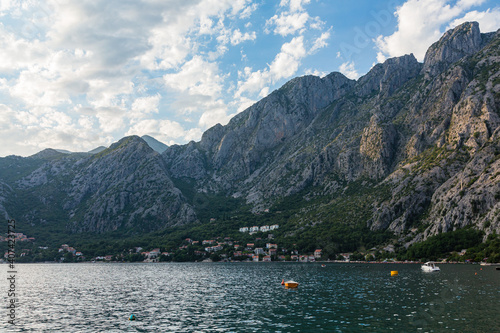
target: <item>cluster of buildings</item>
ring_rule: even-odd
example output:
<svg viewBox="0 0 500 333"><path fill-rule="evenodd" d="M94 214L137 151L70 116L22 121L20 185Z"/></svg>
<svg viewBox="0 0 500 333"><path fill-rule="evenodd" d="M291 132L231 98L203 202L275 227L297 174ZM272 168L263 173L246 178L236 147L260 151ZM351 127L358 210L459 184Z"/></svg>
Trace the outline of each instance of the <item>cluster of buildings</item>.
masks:
<svg viewBox="0 0 500 333"><path fill-rule="evenodd" d="M204 251L194 251L195 256L206 256L219 251L225 250L223 254L220 255L223 260L229 260L262 261L266 262L267 261L277 260L284 261L288 258L284 255L289 253L285 248L278 251L278 244L267 242L263 248L262 239L258 238L255 240L262 245L257 247L255 243L247 243L245 246L232 241L228 236L223 240L204 240L200 242L198 241L194 241L188 238L180 248L179 246L179 250L187 249L189 245L195 245L197 244L203 246ZM297 251L293 251L289 259L287 260L306 262L312 262L322 257L322 250L318 249L311 255L299 255ZM274 230L274 228L268 230Z"/></svg>
<svg viewBox="0 0 500 333"><path fill-rule="evenodd" d="M278 248L277 244L267 243L265 248L254 248L254 243L248 243L244 251L234 251L234 257L244 257L246 256L250 259L255 262L261 261L266 262L270 262L274 256L274 258L280 261L286 261L286 256L282 254L278 256ZM313 262L321 258L322 254L322 249L318 249L311 255L299 255L296 250L291 252L290 259L292 261L309 262ZM285 249L282 249L282 253L289 252Z"/></svg>
<svg viewBox="0 0 500 333"><path fill-rule="evenodd" d="M13 235L16 242L31 241L35 241L35 238L33 237L28 237L22 233L13 233L10 235ZM0 242L7 242L9 239L9 237L0 236Z"/></svg>
<svg viewBox="0 0 500 333"><path fill-rule="evenodd" d="M274 225L270 225L272 226L267 225L259 227L258 226L246 227L239 228L239 231L244 233L248 232L251 234L258 232L268 232L279 228L279 225L275 224Z"/></svg>
<svg viewBox="0 0 500 333"><path fill-rule="evenodd" d="M60 248L58 250L59 254L60 253L68 252L71 253L75 256L80 257L83 255L82 252L77 251L75 248L71 247L70 246L66 244L62 244Z"/></svg>

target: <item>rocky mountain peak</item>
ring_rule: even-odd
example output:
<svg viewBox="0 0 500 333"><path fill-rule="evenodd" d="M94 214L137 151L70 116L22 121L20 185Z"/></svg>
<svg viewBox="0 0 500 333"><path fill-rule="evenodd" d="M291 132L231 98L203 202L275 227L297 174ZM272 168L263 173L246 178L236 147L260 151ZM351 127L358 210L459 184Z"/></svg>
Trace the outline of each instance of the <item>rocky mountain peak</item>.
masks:
<svg viewBox="0 0 500 333"><path fill-rule="evenodd" d="M423 73L433 76L443 71L451 64L466 56L472 55L480 50L483 45L482 38L479 28L479 24L476 22L466 22L446 32L439 41L435 43L427 50L424 61Z"/></svg>
<svg viewBox="0 0 500 333"><path fill-rule="evenodd" d="M421 70L422 66L412 54L399 57L388 59L383 63L375 65L367 74L359 79L356 89L358 95L362 96L366 96L378 91L385 96L389 96L406 82L411 79L417 76Z"/></svg>
<svg viewBox="0 0 500 333"><path fill-rule="evenodd" d="M58 150L50 148L47 148L33 155L29 156L29 158L40 159L50 159L57 158L67 154L58 151Z"/></svg>
<svg viewBox="0 0 500 333"><path fill-rule="evenodd" d="M167 145L148 135L145 135L141 137L152 149L161 154L162 153L169 147Z"/></svg>
<svg viewBox="0 0 500 333"><path fill-rule="evenodd" d="M500 33L480 34L477 23L465 23L447 33L428 50L424 64L419 63L412 54L390 59L374 67L356 82L339 73L333 73L325 77L305 76L294 79L237 115L225 126L217 124L204 133L200 142L169 146L161 155L156 152L139 136L126 137L97 154L62 154L52 150L43 151L34 158L0 158L0 213L14 211L19 219L36 227L54 219L54 226L74 232L151 231L198 221L205 223L209 213L231 216L210 206L235 199L245 205L234 209L240 212L295 211L288 217L283 216L283 223L287 223L287 235L299 237L323 233L332 239L346 226L396 233L401 242L469 226L491 233L500 231L499 207L500 189L500 112L499 55ZM200 197L206 198L206 205L197 205Z"/></svg>

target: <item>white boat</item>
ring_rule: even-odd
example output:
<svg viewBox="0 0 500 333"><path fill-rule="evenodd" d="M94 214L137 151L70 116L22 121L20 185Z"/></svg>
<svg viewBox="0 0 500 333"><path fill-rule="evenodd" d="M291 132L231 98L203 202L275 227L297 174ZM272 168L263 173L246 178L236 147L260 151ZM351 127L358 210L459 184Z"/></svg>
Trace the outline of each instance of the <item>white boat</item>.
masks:
<svg viewBox="0 0 500 333"><path fill-rule="evenodd" d="M425 262L421 267L421 269L425 272L431 272L440 271L440 268L436 266L435 265L433 262Z"/></svg>

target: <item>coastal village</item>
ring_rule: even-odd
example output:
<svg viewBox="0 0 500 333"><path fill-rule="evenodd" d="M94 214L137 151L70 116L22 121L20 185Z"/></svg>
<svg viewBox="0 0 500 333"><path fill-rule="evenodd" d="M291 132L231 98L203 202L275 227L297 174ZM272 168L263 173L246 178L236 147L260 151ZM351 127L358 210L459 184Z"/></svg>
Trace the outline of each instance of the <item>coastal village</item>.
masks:
<svg viewBox="0 0 500 333"><path fill-rule="evenodd" d="M71 245L63 244L54 249L44 246L36 246L35 238L19 233L13 234L17 244L27 244L18 251L16 257L22 262L58 262L62 263L83 262L143 262L147 263L166 262L219 262L262 262L281 261L304 262L327 261L347 262L352 261L382 261L387 262L388 258L395 257L395 249L393 245L389 245L381 249L373 248L360 253L339 253L333 257L319 248L309 253L299 253L294 244L292 248L283 247L274 241L273 231L280 229L278 224L260 226L242 227L237 230L244 237L215 237L211 239L200 239L184 238L176 247L162 248L145 248L138 246L116 252L88 255ZM468 251L464 249L452 255L453 261L472 262L465 258ZM7 238L0 235L0 242L8 242ZM5 251L4 258L3 262L9 257L9 251ZM241 238L248 240L252 241L242 241ZM256 235L254 239L248 237Z"/></svg>
<svg viewBox="0 0 500 333"><path fill-rule="evenodd" d="M136 247L129 250L129 254L135 254L137 258L142 258L142 262L160 262L171 261L183 255L189 261L199 261L208 262L217 261L230 262L235 261L258 262L285 261L290 261L313 262L320 259L322 255L322 250L318 249L310 254L299 254L298 251L281 248L277 244L272 242L273 234L267 234L267 238L257 237L253 243L242 243L229 237L218 237L214 239L198 240L188 238L184 239L181 245L176 249L170 249L170 251L163 251L159 248L155 248L149 251L144 251L143 247ZM240 228L239 232L252 235L258 232L266 233L278 229L280 225L273 225L245 227ZM93 257L88 261L102 261L106 262L115 261L122 261L126 260L127 254L111 255ZM77 256L81 256L82 260L87 260L83 255L75 249L65 244L59 250L72 252Z"/></svg>
<svg viewBox="0 0 500 333"><path fill-rule="evenodd" d="M278 229L280 225L272 225L245 227L240 228L238 232L250 235L260 232L261 237L257 237L251 242L242 242L229 237L198 240L187 238L176 248L166 249L154 248L150 250L146 250L139 246L129 249L128 252L95 256L89 256L68 244L62 244L57 250L55 261L60 262L122 262L127 261L146 262L190 261L209 262L216 261L231 262L235 261L256 262L286 261L307 262L313 262L321 259L323 254L322 249L317 249L312 253L303 254L295 250L284 248L273 242L274 237L271 231ZM27 241L33 242L35 238L30 238L23 234L16 234L16 241L22 242ZM31 249L23 249L17 256L24 257L30 254ZM35 249L39 252L50 249L43 246L39 246ZM351 254L347 253L342 255L348 261ZM9 252L5 251L4 258L7 258ZM0 241L7 241L3 236ZM263 233L268 237L263 237Z"/></svg>

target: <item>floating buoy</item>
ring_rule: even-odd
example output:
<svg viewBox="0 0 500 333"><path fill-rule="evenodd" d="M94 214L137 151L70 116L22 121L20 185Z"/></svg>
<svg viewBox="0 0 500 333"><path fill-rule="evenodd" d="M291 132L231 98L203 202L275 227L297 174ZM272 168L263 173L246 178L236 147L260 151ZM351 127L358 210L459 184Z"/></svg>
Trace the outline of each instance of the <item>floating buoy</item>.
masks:
<svg viewBox="0 0 500 333"><path fill-rule="evenodd" d="M287 289L292 288L298 288L299 283L294 281L288 281L283 284L285 284L285 288Z"/></svg>
<svg viewBox="0 0 500 333"><path fill-rule="evenodd" d="M133 314L131 314L129 318L130 321L136 320L136 316Z"/></svg>
<svg viewBox="0 0 500 333"><path fill-rule="evenodd" d="M398 275L398 271L391 271L391 276L397 276Z"/></svg>

